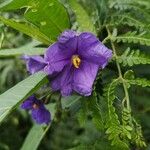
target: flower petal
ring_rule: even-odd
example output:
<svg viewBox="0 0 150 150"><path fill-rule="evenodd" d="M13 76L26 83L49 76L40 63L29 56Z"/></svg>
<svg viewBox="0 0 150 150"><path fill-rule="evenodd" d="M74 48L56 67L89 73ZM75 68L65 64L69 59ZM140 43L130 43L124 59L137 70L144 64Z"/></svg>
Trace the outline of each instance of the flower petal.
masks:
<svg viewBox="0 0 150 150"><path fill-rule="evenodd" d="M51 45L47 50L45 55L44 58L47 63L46 68L45 66L44 71L50 75L54 73L62 71L65 65L69 63L71 58L69 57L71 57L68 53L67 51L63 51L58 47L58 43L54 43L56 44Z"/></svg>
<svg viewBox="0 0 150 150"><path fill-rule="evenodd" d="M77 48L77 39L78 41L77 37L77 33L75 31L69 30L67 30L63 32L58 39L59 47L60 49L66 51L72 55L76 52Z"/></svg>
<svg viewBox="0 0 150 150"><path fill-rule="evenodd" d="M41 108L37 109L32 109L32 118L37 122L35 123L42 124L44 123L47 124L51 121L51 116L49 111L44 107L45 108L39 109Z"/></svg>
<svg viewBox="0 0 150 150"><path fill-rule="evenodd" d="M80 66L80 68L75 70L74 72L73 79L73 90L82 95L87 96L91 95L92 89L93 84L97 74L99 67L97 64L92 63L84 61Z"/></svg>
<svg viewBox="0 0 150 150"><path fill-rule="evenodd" d="M25 55L23 58L26 62L27 69L31 74L35 74L34 73L44 69L44 68L46 64L43 58L44 57L38 56L29 56Z"/></svg>
<svg viewBox="0 0 150 150"><path fill-rule="evenodd" d="M54 91L56 91L60 90L62 95L65 96L69 96L72 92L72 77L71 73L73 73L72 69L70 65L69 65L67 66L66 66L60 74L51 82L51 86Z"/></svg>
<svg viewBox="0 0 150 150"><path fill-rule="evenodd" d="M85 33L80 34L78 38L78 50L79 56L80 54L83 58L84 59L91 62L95 63L101 66L101 68L104 68L107 64L109 60L112 56L112 51L110 50L103 44L98 40L96 36L91 33L87 32L83 32Z"/></svg>
<svg viewBox="0 0 150 150"><path fill-rule="evenodd" d="M21 104L21 108L24 109L32 109L32 107L35 101L37 100L35 96L31 96Z"/></svg>

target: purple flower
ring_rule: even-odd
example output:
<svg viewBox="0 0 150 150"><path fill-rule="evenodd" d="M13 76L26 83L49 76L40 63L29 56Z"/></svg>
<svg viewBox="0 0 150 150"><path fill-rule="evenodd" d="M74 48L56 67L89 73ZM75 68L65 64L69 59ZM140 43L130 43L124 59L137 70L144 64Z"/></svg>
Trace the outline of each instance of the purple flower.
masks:
<svg viewBox="0 0 150 150"><path fill-rule="evenodd" d="M26 66L28 71L32 74L34 74L34 73L39 71L43 69L45 67L46 63L42 57L40 56L28 56L26 55L21 58L26 61Z"/></svg>
<svg viewBox="0 0 150 150"><path fill-rule="evenodd" d="M56 91L60 90L62 95L64 96L68 96L69 95L74 91L82 95L87 96L91 95L93 83L96 77L97 73L100 68L103 69L107 64L109 60L112 56L112 51L110 50L97 39L96 36L91 33L87 32L84 32L79 35L75 32L71 30L66 30L68 31L63 32L61 36L59 37L57 42L50 46L47 50L43 58L39 56L35 56L28 58L27 64L28 68L28 70L32 73L34 73L40 70L42 70L48 74L48 75L52 75L57 73L57 76L52 80L51 84L52 90Z"/></svg>
<svg viewBox="0 0 150 150"><path fill-rule="evenodd" d="M22 109L26 109L31 110L32 114L32 118L37 122L35 123L41 124L43 123L48 124L51 120L50 112L47 110L42 102L43 101L38 100L35 96L33 96L29 97L26 101L24 101L21 106Z"/></svg>

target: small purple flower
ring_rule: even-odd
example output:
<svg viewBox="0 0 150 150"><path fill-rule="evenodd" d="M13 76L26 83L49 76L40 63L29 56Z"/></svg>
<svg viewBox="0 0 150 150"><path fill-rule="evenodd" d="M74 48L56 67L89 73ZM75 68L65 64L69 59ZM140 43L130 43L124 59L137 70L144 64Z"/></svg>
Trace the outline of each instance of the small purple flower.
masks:
<svg viewBox="0 0 150 150"><path fill-rule="evenodd" d="M93 84L96 77L97 73L100 68L103 69L111 58L112 56L112 51L110 50L98 40L96 36L91 33L87 32L84 32L79 35L75 32L71 30L66 30L68 31L63 32L56 43L55 43L48 48L44 56L44 58L39 56L33 56L29 58L28 58L27 62L28 70L32 73L34 73L40 70L42 70L48 74L48 75L52 75L57 74L53 79L51 83L51 86L54 91L56 91L60 90L62 95L64 96L68 96L69 95L74 91L82 95L87 96L91 95L92 89Z"/></svg>
<svg viewBox="0 0 150 150"><path fill-rule="evenodd" d="M22 109L26 109L31 110L32 114L32 118L37 122L35 123L41 124L43 123L48 124L51 120L50 112L46 109L43 103L34 96L29 97L26 101L24 101L21 106Z"/></svg>

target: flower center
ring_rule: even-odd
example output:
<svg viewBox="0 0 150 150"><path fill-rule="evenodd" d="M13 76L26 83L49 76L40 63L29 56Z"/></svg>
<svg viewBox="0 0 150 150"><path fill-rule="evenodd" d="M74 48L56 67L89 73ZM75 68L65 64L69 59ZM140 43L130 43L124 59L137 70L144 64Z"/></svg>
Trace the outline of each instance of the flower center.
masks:
<svg viewBox="0 0 150 150"><path fill-rule="evenodd" d="M81 58L80 60L79 55L73 55L72 58L72 64L73 64L75 68L79 68L79 67L81 63Z"/></svg>
<svg viewBox="0 0 150 150"><path fill-rule="evenodd" d="M34 103L33 106L32 104L33 109L38 109L40 107L38 105Z"/></svg>

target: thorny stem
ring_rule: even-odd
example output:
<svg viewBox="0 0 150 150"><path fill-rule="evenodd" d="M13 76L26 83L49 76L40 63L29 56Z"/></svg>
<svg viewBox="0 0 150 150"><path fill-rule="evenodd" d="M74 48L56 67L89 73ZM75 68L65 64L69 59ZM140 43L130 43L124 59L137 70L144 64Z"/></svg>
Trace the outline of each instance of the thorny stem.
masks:
<svg viewBox="0 0 150 150"><path fill-rule="evenodd" d="M112 36L112 35L108 27L106 25L107 33L108 31L108 36L110 40L112 48L114 55L114 56L116 59L116 63L118 71L119 77L122 82L125 94L125 98L127 106L127 109L131 110L130 106L130 102L129 98L128 89L126 85L126 81L124 79L122 74L120 65L119 65L117 57L118 57L117 54L117 53L114 43L111 39L110 37Z"/></svg>

